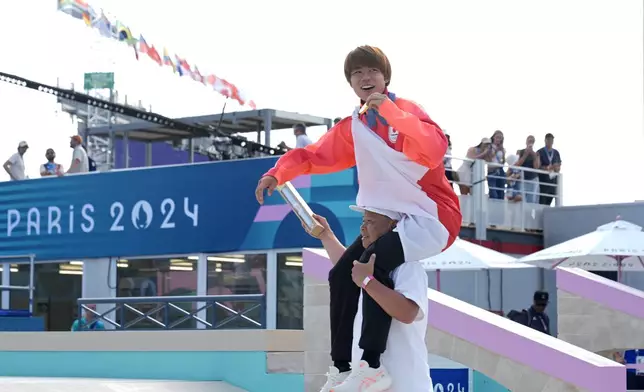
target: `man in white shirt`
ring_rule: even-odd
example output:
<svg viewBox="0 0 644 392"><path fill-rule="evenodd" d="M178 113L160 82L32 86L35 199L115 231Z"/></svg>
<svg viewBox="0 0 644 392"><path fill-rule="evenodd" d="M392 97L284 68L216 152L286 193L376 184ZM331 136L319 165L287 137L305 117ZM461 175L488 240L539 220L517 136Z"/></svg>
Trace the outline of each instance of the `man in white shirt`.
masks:
<svg viewBox="0 0 644 392"><path fill-rule="evenodd" d="M394 259L404 257L392 239L399 236L394 228L397 220L385 215L385 211L363 206L364 216L361 234L364 247L372 250L370 259L354 261L352 270L335 271L346 253L352 253L355 243L348 250L339 241L323 217L314 214L315 219L326 229L316 237L320 239L334 266L335 273L348 274L360 292L356 311L342 310L342 308L354 308L350 304L333 301L334 294L331 286L331 314L335 310L343 312L347 317L353 317L353 336L339 336L332 344L332 357L335 365L330 367L327 381L321 392L370 392L374 391L407 392L433 391L429 371L425 341L427 322L427 276L420 262L400 262L390 275L389 282L383 283L382 267L375 266L375 254L382 258L381 262L396 263ZM363 324L363 298L365 294L391 318L391 324L387 331L386 349L379 358L377 367L371 366L360 348L365 343L362 334L368 328L365 335L377 333L373 328ZM333 356L333 349L337 354L345 343L353 361L352 370L341 369L342 365ZM371 245L377 245L385 240L379 250L372 249ZM372 342L367 342L373 351ZM375 279L374 274L381 277Z"/></svg>
<svg viewBox="0 0 644 392"><path fill-rule="evenodd" d="M25 167L24 163L23 156L29 147L26 141L21 141L18 146L17 153L15 153L5 162L3 166L5 170L9 175L11 180L14 181L24 180L26 178L25 173Z"/></svg>
<svg viewBox="0 0 644 392"><path fill-rule="evenodd" d="M306 127L303 123L299 123L293 126L294 135L296 136L296 144L295 148L303 148L313 143L306 133ZM294 148L288 147L283 141L277 146L286 150L291 150Z"/></svg>
<svg viewBox="0 0 644 392"><path fill-rule="evenodd" d="M68 171L67 170L67 174L80 173L84 173L89 172L89 160L86 152L82 145L82 139L80 135L75 135L70 138L70 146L73 150L72 162Z"/></svg>

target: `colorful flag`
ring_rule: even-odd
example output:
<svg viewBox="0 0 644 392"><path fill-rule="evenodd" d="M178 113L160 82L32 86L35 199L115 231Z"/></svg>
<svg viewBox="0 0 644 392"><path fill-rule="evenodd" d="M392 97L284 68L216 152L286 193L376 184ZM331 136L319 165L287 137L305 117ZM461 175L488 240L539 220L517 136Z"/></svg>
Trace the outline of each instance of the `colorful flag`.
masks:
<svg viewBox="0 0 644 392"><path fill-rule="evenodd" d="M236 100L242 105L246 104L255 109L254 101L246 99L235 85L223 79L218 78L213 74L203 75L196 66L192 69L188 62L177 55L173 60L164 46L163 58L153 45L149 45L140 33L140 39L135 39L130 29L119 21L107 16L102 9L99 15L85 0L57 0L58 10L84 22L87 26L97 29L103 36L120 41L125 42L133 48L136 59L139 60L139 52L147 54L151 59L161 66L166 65L171 66L175 72L182 76L187 76L194 80L209 86L222 95Z"/></svg>
<svg viewBox="0 0 644 392"><path fill-rule="evenodd" d="M231 98L231 91L229 87L230 84L225 80L224 79L216 78L215 82L213 86L213 89L222 95L228 98Z"/></svg>
<svg viewBox="0 0 644 392"><path fill-rule="evenodd" d="M170 66L173 70L173 72L177 72L177 71L176 67L169 54L167 50L168 49L164 47L164 51L163 60L164 64Z"/></svg>
<svg viewBox="0 0 644 392"><path fill-rule="evenodd" d="M139 52L145 54L147 54L149 47L142 35L140 35L139 42Z"/></svg>
<svg viewBox="0 0 644 392"><path fill-rule="evenodd" d="M163 63L161 58L159 54L155 48L154 45L153 45L149 47L147 51L148 56L154 61L161 66Z"/></svg>
<svg viewBox="0 0 644 392"><path fill-rule="evenodd" d="M120 22L118 20L116 23L116 28L118 36L119 41L123 41L129 44L130 45L134 44L136 41L133 37L133 36L129 28Z"/></svg>
<svg viewBox="0 0 644 392"><path fill-rule="evenodd" d="M193 72L192 71L192 76L193 80L198 81L196 82L204 83L204 78L200 73L197 66L195 66Z"/></svg>
<svg viewBox="0 0 644 392"><path fill-rule="evenodd" d="M58 10L78 19L82 19L84 13L88 11L88 5L85 1L79 0L58 0Z"/></svg>
<svg viewBox="0 0 644 392"><path fill-rule="evenodd" d="M111 38L115 38L113 32L111 23L105 15L103 11L101 11L101 16L92 21L94 27L99 30L100 34L106 37Z"/></svg>
<svg viewBox="0 0 644 392"><path fill-rule="evenodd" d="M184 70L181 65L181 59L176 55L175 54L175 59L177 74L178 72L180 76L183 76L184 74Z"/></svg>
<svg viewBox="0 0 644 392"><path fill-rule="evenodd" d="M180 63L184 75L192 77L192 71L190 66L186 60L178 58L180 62L179 65Z"/></svg>
<svg viewBox="0 0 644 392"><path fill-rule="evenodd" d="M139 61L139 57L137 45L137 41L134 37L130 29L121 22L117 21L116 26L117 35L119 40L125 42L133 48L135 54L135 58Z"/></svg>

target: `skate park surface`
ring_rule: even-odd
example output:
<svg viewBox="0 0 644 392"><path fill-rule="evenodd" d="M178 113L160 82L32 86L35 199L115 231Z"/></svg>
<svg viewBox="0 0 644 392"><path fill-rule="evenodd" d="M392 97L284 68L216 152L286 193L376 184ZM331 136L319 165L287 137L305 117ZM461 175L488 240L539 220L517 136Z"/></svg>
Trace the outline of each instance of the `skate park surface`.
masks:
<svg viewBox="0 0 644 392"><path fill-rule="evenodd" d="M428 352L458 362L495 380L510 390L526 392L587 391L600 392L625 391L625 367L611 360L550 336L541 333L487 311L428 288L429 311L428 316L428 332L426 338ZM304 320L305 346L305 392L319 390L329 363L329 302L327 278L331 265L325 252L319 249L303 249L303 270L305 277Z"/></svg>
<svg viewBox="0 0 644 392"><path fill-rule="evenodd" d="M169 331L103 331L81 332L4 332L0 341L0 391L30 392L35 391L51 391L58 387L61 391L84 390L130 392L147 391L190 392L210 391L215 392L268 391L301 392L303 388L303 330L175 330Z"/></svg>
<svg viewBox="0 0 644 392"><path fill-rule="evenodd" d="M27 392L67 392L75 390L91 390L95 392L167 392L242 392L247 391L223 382L190 382L159 380L129 380L107 379L67 378L24 378L0 377L0 390L4 391Z"/></svg>

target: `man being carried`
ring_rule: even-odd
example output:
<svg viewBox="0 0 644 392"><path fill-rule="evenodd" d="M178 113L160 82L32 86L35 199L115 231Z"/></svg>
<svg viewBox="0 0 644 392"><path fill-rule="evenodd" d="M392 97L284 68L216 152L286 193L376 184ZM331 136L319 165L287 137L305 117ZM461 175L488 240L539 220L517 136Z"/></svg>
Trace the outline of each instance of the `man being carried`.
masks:
<svg viewBox="0 0 644 392"><path fill-rule="evenodd" d="M391 76L391 67L388 59L380 49L363 45L349 53L344 64L345 77L358 97L370 109L362 114L356 112L338 123L318 141L304 148L292 150L281 157L275 166L260 179L256 191L257 202L263 203L265 189L270 195L278 184L282 184L300 175L330 173L357 166L359 187L357 205L397 215L396 235L385 236L382 246L377 246L370 252L378 254L375 263L385 277L404 262L417 261L436 255L452 244L459 232L462 220L457 196L445 178L443 160L448 141L442 131L419 106L412 102L395 96L387 90ZM353 321L358 309L360 289L351 283L351 270L355 260L367 261L363 238L359 237L339 256L329 276L331 296L331 356L334 363L323 391L327 391L347 378L350 367L353 336ZM362 306L364 318L359 347L364 350L362 358L369 366L365 369L354 369L361 379L350 385L360 385L373 379L390 378L380 363L380 356L385 350L392 318L379 306L367 311L367 300ZM388 252L399 247L405 255L394 260L381 257L379 251ZM363 392L383 391L377 387L382 382L362 389ZM360 387L345 386L337 391L358 391ZM363 224L367 226L372 223L367 219Z"/></svg>

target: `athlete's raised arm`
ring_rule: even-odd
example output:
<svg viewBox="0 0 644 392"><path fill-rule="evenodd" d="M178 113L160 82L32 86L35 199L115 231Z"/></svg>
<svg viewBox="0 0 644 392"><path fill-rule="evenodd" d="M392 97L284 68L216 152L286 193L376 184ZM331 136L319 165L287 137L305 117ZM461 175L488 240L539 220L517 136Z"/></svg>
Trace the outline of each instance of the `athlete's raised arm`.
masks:
<svg viewBox="0 0 644 392"><path fill-rule="evenodd" d="M255 193L258 202L263 205L265 189L271 195L275 187L293 179L298 176L308 174L322 174L336 172L355 166L355 159L353 141L351 130L351 116L338 123L315 143L309 145L303 148L297 148L287 152L277 162L274 167L264 174L260 179Z"/></svg>

